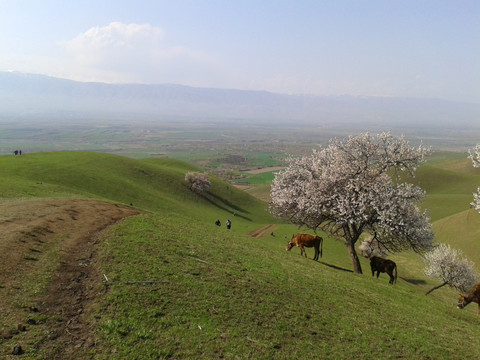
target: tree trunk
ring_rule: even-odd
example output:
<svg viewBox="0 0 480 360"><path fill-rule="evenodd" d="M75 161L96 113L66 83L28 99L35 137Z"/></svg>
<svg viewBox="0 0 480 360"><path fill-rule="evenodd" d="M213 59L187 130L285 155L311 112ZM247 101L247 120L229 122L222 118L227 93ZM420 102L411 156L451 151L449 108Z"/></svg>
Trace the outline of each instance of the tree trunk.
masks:
<svg viewBox="0 0 480 360"><path fill-rule="evenodd" d="M360 262L355 249L354 243L350 242L347 242L346 247L352 262L353 268L354 273L362 274L362 270Z"/></svg>
<svg viewBox="0 0 480 360"><path fill-rule="evenodd" d="M436 290L448 284L449 283L445 282L444 283L438 286L434 287L428 291L425 295L427 295L434 291L435 290Z"/></svg>

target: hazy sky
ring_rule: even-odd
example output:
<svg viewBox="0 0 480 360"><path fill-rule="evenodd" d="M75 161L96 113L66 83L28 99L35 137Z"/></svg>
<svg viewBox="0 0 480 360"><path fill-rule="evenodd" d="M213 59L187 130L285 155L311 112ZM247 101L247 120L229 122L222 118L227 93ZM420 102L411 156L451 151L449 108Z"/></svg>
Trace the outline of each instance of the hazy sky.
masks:
<svg viewBox="0 0 480 360"><path fill-rule="evenodd" d="M0 71L12 70L50 75L84 81L153 83L175 83L194 86L264 90L280 93L331 95L341 94L440 98L480 103L480 1L445 0L334 0L328 1L284 0L130 0L0 0Z"/></svg>

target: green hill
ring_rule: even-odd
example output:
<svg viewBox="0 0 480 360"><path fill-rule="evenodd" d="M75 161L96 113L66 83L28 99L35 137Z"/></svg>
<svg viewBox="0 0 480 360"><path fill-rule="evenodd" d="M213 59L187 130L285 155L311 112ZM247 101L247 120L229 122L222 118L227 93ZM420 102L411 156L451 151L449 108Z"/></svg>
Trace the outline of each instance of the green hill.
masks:
<svg viewBox="0 0 480 360"><path fill-rule="evenodd" d="M251 231L257 228L259 224L273 222L272 218L266 211L266 204L215 178L211 178L212 186L208 194L201 196L195 194L188 190L184 181L185 174L190 171L202 171L185 163L171 159L156 159L136 160L120 156L97 153L81 152L57 152L53 153L38 153L19 156L0 156L0 167L2 174L0 178L0 196L4 198L29 197L76 197L97 198L127 204L149 211L164 212L174 212L194 217L200 217L211 224L218 218L224 222L235 213L235 226Z"/></svg>
<svg viewBox="0 0 480 360"><path fill-rule="evenodd" d="M437 160L430 161L425 165L418 169L416 176L413 182L421 187L427 192L427 196L423 206L430 211L432 222L468 209L473 199L472 195L476 190L480 184L480 169L473 168L471 161L464 156L462 158L453 160L449 159L443 161Z"/></svg>
<svg viewBox="0 0 480 360"><path fill-rule="evenodd" d="M480 215L475 209L469 209L442 219L434 223L433 229L435 233L436 241L440 243L445 243L450 244L454 247L463 251L464 255L477 264L477 269L480 270L480 253L478 250L480 247Z"/></svg>
<svg viewBox="0 0 480 360"><path fill-rule="evenodd" d="M56 197L93 198L134 205L150 213L130 218L110 228L98 242L98 260L101 271L109 280L107 285L95 284L99 296L89 305L89 324L94 327L95 344L83 355L97 359L319 359L399 359L475 359L480 351L479 320L475 303L462 311L455 309L457 294L448 288L425 296L425 290L437 284L423 275L421 257L407 253L392 255L399 267L399 279L395 286L389 285L385 273L377 279L370 276L367 260L362 259L363 276L350 273L351 265L344 246L339 242L326 237L322 262L311 261L313 250L307 250L308 259L301 257L299 250L285 251L286 241L297 229L272 218L267 212L265 203L214 178L210 193L203 197L191 193L184 184L185 172L199 170L189 165L170 159L135 160L111 155L77 152L63 152L0 157L0 196L4 198ZM480 182L478 174L443 168L440 162L420 168L417 180L429 193L425 207L431 207L437 239L450 236L448 241L458 244L461 239L455 237L456 230L471 240L472 249L477 247L479 214L466 209L462 202ZM268 234L254 239L247 233L272 223L275 237ZM218 218L223 221L233 213L237 213L230 231L212 224ZM37 359L39 354L31 350L23 357ZM140 281L157 281L146 285Z"/></svg>
<svg viewBox="0 0 480 360"><path fill-rule="evenodd" d="M254 239L222 229L206 229L202 223L194 221L184 232L172 224L179 219L150 216L132 219L105 238L104 255L108 265L105 270L112 282L109 294L102 303L104 312L98 311L102 358L115 355L119 358L180 358L331 359L373 358L444 359L474 358L480 348L480 342L477 335L479 322L475 307L462 311L455 309L455 295L448 303L418 291L413 283L422 277L404 279L404 270L400 267L401 278L395 286L390 286L384 274L378 280L368 274L358 275L311 261L312 251L308 251L309 260L300 256L299 251L285 252L283 241L269 237ZM331 240L326 242L322 261L347 266L347 256L342 245ZM163 280L158 286L127 286L122 281Z"/></svg>

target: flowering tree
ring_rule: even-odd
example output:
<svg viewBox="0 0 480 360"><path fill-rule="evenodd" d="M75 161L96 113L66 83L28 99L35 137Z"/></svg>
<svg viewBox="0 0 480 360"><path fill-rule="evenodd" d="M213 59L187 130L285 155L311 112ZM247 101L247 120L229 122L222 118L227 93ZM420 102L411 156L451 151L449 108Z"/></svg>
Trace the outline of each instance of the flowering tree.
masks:
<svg viewBox="0 0 480 360"><path fill-rule="evenodd" d="M388 249L386 249L384 245L378 241L377 240L372 234L371 236L370 236L364 240L362 242L358 247L358 248L363 256L367 258L374 256L386 257L388 255L387 253Z"/></svg>
<svg viewBox="0 0 480 360"><path fill-rule="evenodd" d="M469 157L472 161L473 166L479 168L480 166L480 144L477 144L475 148L469 151ZM473 194L474 196L474 201L470 204L473 205L480 213L480 186L477 190L477 192Z"/></svg>
<svg viewBox="0 0 480 360"><path fill-rule="evenodd" d="M432 250L426 253L424 259L426 265L424 271L427 276L441 280L442 284L432 288L425 294L427 295L433 291L447 285L455 288L462 292L466 291L476 282L477 276L474 269L474 264L463 257L461 251L453 249L448 245L444 244L441 244Z"/></svg>
<svg viewBox="0 0 480 360"><path fill-rule="evenodd" d="M193 192L198 193L202 193L206 192L210 189L211 183L209 179L208 178L207 174L203 173L193 172L188 172L185 176L185 180L188 185Z"/></svg>
<svg viewBox="0 0 480 360"><path fill-rule="evenodd" d="M411 184L401 182L401 174L406 173L413 176L418 165L422 163L429 150L421 146L417 148L411 147L403 137L397 138L388 133L373 135L366 133L358 136L351 136L343 140L332 140L329 146L319 151L314 151L312 155L299 158L290 158L286 169L276 174L272 184L270 209L273 214L300 226L306 226L315 232L319 229L344 241L353 265L354 272L361 273L361 266L354 247L363 232L371 233L389 251L412 249L419 252L430 248L433 240L430 221L427 214L419 209L418 202L423 199L424 193L421 189Z"/></svg>

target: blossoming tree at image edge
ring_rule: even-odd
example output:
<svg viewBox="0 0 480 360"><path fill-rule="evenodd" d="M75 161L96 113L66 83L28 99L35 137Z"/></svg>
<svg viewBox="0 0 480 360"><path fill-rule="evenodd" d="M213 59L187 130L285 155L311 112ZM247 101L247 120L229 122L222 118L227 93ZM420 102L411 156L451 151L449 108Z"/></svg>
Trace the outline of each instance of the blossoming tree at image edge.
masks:
<svg viewBox="0 0 480 360"><path fill-rule="evenodd" d="M469 157L472 161L473 166L477 168L480 168L480 144L477 144L475 148L470 150L469 151ZM473 194L474 198L473 202L471 204L476 210L480 212L480 186L477 190L477 192Z"/></svg>

